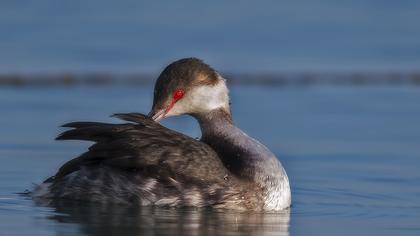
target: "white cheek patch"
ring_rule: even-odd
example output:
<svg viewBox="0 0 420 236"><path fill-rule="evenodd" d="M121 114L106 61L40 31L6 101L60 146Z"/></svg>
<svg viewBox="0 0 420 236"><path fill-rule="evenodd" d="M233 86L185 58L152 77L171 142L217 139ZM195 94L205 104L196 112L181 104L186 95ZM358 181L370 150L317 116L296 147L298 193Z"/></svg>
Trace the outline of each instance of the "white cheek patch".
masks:
<svg viewBox="0 0 420 236"><path fill-rule="evenodd" d="M178 115L188 113L198 113L207 112L216 109L223 108L229 111L229 102L228 89L223 79L215 85L205 85L197 87L185 94L184 98L177 102L167 115L168 116Z"/></svg>
<svg viewBox="0 0 420 236"><path fill-rule="evenodd" d="M199 87L192 91L191 95L189 100L194 109L198 112L203 111L208 111L220 108L228 108L229 99L228 96L228 90L224 82L220 82L213 86L203 86Z"/></svg>

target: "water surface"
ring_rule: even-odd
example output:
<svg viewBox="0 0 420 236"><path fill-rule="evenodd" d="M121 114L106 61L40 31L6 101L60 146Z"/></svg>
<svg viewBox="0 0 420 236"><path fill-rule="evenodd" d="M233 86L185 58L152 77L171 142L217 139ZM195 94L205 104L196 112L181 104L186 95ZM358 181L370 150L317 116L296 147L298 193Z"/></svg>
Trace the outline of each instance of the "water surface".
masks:
<svg viewBox="0 0 420 236"><path fill-rule="evenodd" d="M43 206L15 193L30 189L33 183L38 183L54 173L61 164L85 150L89 143L75 141L59 142L52 140L62 130L57 126L70 121L81 120L118 121L109 117L111 113L132 111L147 112L151 106L151 86L130 88L114 87L28 88L0 88L0 235L148 235L183 234L187 235L220 234L238 235L242 234L291 235L420 235L420 173L418 169L420 162L420 88L409 86L370 86L366 87L336 86L294 87L234 86L232 90L232 103L234 118L238 126L268 146L278 157L286 168L291 182L293 205L289 212L264 214L190 209L134 209L121 206L102 206L93 204L65 203L51 207ZM196 122L189 117L170 118L163 124L195 137L200 135Z"/></svg>
<svg viewBox="0 0 420 236"><path fill-rule="evenodd" d="M40 71L73 71L125 72L140 71L158 73L162 66L178 58L195 56L202 58L219 70L230 72L266 72L318 70L377 71L420 70L420 28L419 24L420 2L415 0L394 1L388 0L377 1L371 0L336 1L320 0L278 1L273 0L261 2L246 0L241 3L222 1L200 2L188 0L180 1L145 1L75 0L64 3L51 0L38 1L4 0L0 2L0 32L4 32L0 37L0 73L16 72L25 73Z"/></svg>

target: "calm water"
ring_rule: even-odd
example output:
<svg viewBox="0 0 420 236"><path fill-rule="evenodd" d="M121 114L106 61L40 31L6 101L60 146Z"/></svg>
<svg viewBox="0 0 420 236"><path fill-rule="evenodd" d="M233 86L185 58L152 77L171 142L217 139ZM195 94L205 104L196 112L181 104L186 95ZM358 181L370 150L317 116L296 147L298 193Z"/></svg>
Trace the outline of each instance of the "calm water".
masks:
<svg viewBox="0 0 420 236"><path fill-rule="evenodd" d="M38 183L55 172L61 164L80 153L87 147L88 143L78 142L57 142L52 139L60 132L59 125L65 122L82 119L87 120L116 121L107 116L112 113L132 111L147 112L151 102L151 87L138 88L116 87L86 88L38 88L0 88L0 235L148 235L184 234L199 235L207 234L327 235L420 235L420 87L336 87L320 86L303 88L283 87L232 87L232 97L234 117L239 126L273 150L285 166L290 178L292 188L293 206L290 211L276 214L237 213L228 211L159 209L133 209L120 206L109 207L97 205L67 204L50 207L37 205L32 201L16 194L32 187L32 183ZM200 135L196 123L188 116L166 120L165 125L195 137Z"/></svg>
<svg viewBox="0 0 420 236"><path fill-rule="evenodd" d="M146 1L74 0L63 3L52 0L2 0L0 7L0 72L14 72L27 73L39 71L95 71L128 72L137 71L158 73L162 66L178 58L193 56L202 58L219 70L230 72L277 72L287 70L347 70L351 71L360 70L420 70L420 26L419 22L420 0L389 1L363 0L341 1L318 0L280 1L273 0L259 1L244 0L239 4L233 1L216 1L200 2L188 0L168 1Z"/></svg>

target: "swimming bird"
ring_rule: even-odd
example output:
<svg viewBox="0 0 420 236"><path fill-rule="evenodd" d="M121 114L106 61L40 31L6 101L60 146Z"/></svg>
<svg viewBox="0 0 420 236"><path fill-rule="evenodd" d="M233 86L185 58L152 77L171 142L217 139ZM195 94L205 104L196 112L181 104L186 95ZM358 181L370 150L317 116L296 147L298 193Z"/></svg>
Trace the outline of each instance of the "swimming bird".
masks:
<svg viewBox="0 0 420 236"><path fill-rule="evenodd" d="M229 92L225 80L217 71L198 58L185 58L172 63L163 70L155 83L152 109L148 115L137 113L120 113L113 116L126 121L120 124L93 122L75 122L62 125L70 129L58 136L56 140L85 140L95 142L86 152L64 164L56 174L37 186L32 194L34 198L52 201L69 200L136 205L141 206L147 205L171 207L209 207L227 209L262 211L276 211L288 208L291 203L291 195L288 177L282 165L272 152L261 143L247 135L233 123L229 101ZM198 120L203 136L198 140L162 126L159 121L167 117L187 114Z"/></svg>

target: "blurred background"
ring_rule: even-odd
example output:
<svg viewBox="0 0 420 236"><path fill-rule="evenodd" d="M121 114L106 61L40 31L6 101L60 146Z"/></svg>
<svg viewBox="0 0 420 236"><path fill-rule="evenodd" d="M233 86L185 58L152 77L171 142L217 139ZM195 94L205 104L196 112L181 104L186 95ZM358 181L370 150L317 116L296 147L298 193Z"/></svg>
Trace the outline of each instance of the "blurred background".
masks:
<svg viewBox="0 0 420 236"><path fill-rule="evenodd" d="M214 1L208 2L186 1L51 1L2 0L0 4L0 226L0 235L60 235L65 234L96 235L125 233L134 234L164 234L170 232L185 234L221 233L225 234L322 235L329 234L352 235L418 235L420 231L420 174L417 169L420 163L420 1L357 0L351 1L304 0L292 1ZM149 112L154 81L166 64L184 57L199 57L216 69L227 79L230 86L234 118L237 125L269 147L279 158L287 170L292 186L293 206L287 215L240 215L187 212L143 212L135 214L113 209L98 212L84 209L44 207L16 194L32 187L54 173L60 165L84 151L90 143L78 142L54 142L54 138L62 129L57 127L66 122L80 120L119 122L108 115L118 112ZM179 117L166 120L164 125L195 137L200 137L199 127L192 118Z"/></svg>
<svg viewBox="0 0 420 236"><path fill-rule="evenodd" d="M352 1L338 2L321 0L309 1L266 1L262 3L251 1L232 2L216 1L204 3L193 1L168 2L150 1L83 1L60 2L54 1L5 1L1 2L0 29L2 33L0 44L0 72L21 74L40 73L149 73L155 75L164 65L178 58L194 56L202 58L222 72L241 73L327 72L416 72L420 63L420 27L418 23L420 7L419 1Z"/></svg>

